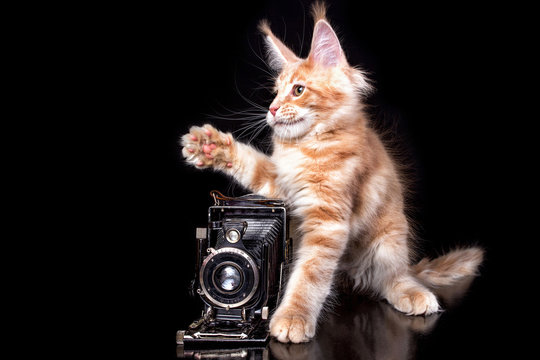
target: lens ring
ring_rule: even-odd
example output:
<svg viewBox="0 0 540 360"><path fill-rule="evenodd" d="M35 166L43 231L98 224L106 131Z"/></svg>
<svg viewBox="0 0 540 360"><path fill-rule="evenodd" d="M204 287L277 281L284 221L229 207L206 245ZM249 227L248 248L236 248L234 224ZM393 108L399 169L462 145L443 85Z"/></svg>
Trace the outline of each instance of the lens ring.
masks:
<svg viewBox="0 0 540 360"><path fill-rule="evenodd" d="M250 255L239 249L230 247L226 247L217 250L213 250L211 255L205 258L201 266L199 273L199 282L204 296L213 304L218 306L234 308L242 306L251 300L259 287L259 272L256 263ZM212 289L215 288L213 268L216 262L221 265L219 259L225 256L233 256L235 262L246 264L239 267L244 271L248 271L243 276L247 276L249 281L244 277L241 285L237 290L248 290L244 293L239 293L240 296L234 296L237 294L232 293L226 294ZM236 297L228 300L221 295L231 295ZM245 287L250 284L249 288Z"/></svg>

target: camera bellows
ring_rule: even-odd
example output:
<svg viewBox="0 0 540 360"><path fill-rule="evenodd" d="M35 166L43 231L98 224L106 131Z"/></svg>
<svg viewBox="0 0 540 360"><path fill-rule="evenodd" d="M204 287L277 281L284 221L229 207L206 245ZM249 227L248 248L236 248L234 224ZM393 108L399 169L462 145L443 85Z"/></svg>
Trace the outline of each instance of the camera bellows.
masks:
<svg viewBox="0 0 540 360"><path fill-rule="evenodd" d="M244 235L242 237L242 242L245 248L249 251L252 256L258 260L262 260L262 250L264 245L273 246L276 241L279 241L280 232L283 226L283 222L281 218L274 217L276 218L242 218L243 221L247 223ZM226 241L225 236L225 225L219 232L217 238L218 244L222 244Z"/></svg>

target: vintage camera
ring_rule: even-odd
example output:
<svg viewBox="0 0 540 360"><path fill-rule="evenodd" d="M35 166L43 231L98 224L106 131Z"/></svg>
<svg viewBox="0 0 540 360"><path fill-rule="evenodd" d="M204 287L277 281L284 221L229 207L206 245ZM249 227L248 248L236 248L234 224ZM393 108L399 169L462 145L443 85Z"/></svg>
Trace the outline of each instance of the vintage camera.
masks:
<svg viewBox="0 0 540 360"><path fill-rule="evenodd" d="M193 322L187 330L177 331L177 343L186 347L194 344L198 347L205 344L214 346L218 342L220 347L235 346L253 346L265 344L268 339L268 318L279 302L292 256L292 241L289 237L287 211L282 201L251 195L235 198L227 197L216 191L212 191L215 205L208 208L208 228L198 228L196 232L197 244L196 278L192 283L193 293L198 295L204 304L201 318Z"/></svg>

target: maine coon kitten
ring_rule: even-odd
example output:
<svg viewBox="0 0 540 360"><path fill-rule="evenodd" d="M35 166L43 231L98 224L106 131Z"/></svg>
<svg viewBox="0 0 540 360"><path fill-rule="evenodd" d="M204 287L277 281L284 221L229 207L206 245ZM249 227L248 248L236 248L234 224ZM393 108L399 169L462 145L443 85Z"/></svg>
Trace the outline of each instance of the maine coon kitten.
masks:
<svg viewBox="0 0 540 360"><path fill-rule="evenodd" d="M293 269L282 302L271 318L270 333L281 342L305 342L315 335L318 316L338 274L347 274L355 289L368 290L385 299L398 310L409 315L426 315L439 311L439 303L429 287L451 284L460 277L474 274L483 257L482 249L476 248L455 250L434 260L425 259L414 265L410 263L409 227L404 211L403 186L394 163L376 133L370 128L361 100L370 87L361 71L349 65L334 31L326 19L324 5L314 5L315 23L310 53L306 59L299 58L272 33L267 22L261 22L260 27L267 42L269 66L279 72L275 87L277 95L269 107L266 120L273 130L273 153L270 157L247 145L236 141L230 133L223 133L208 125L193 127L182 137L183 153L188 162L198 168L213 168L224 172L255 193L268 197L285 199L299 221L300 238Z"/></svg>

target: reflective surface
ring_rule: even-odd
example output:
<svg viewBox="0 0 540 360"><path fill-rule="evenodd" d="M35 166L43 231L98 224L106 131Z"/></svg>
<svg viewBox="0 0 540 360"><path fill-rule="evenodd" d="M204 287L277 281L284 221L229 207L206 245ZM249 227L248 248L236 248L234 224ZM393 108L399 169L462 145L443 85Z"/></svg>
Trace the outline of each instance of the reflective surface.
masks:
<svg viewBox="0 0 540 360"><path fill-rule="evenodd" d="M270 343L270 349L273 356L278 359L364 359L409 359L415 352L415 338L417 334L428 333L435 326L440 315L439 314L426 317L409 317L394 310L387 303L361 300L356 303L351 301L343 305L323 323L314 341L305 344L295 345L286 345L274 341Z"/></svg>
<svg viewBox="0 0 540 360"><path fill-rule="evenodd" d="M462 322L449 332L457 335L453 339L443 335L442 342L439 336L431 336L437 328L441 319L447 319L443 333L447 330L452 321L453 309L459 309L460 305L475 278L468 278L453 286L438 290L437 294L446 311L428 316L407 316L396 311L386 302L372 300L366 297L355 295L342 295L334 301L338 304L328 311L320 323L316 336L311 342L302 344L283 344L273 340L265 348L255 349L244 348L240 349L212 350L190 349L177 348L177 357L184 358L268 359L310 359L400 359L429 358L435 354L439 358L454 357L455 351L449 351L449 345L454 346L459 333L465 331L471 322ZM456 345L460 358L467 358L474 355L476 349L459 348L463 343Z"/></svg>

